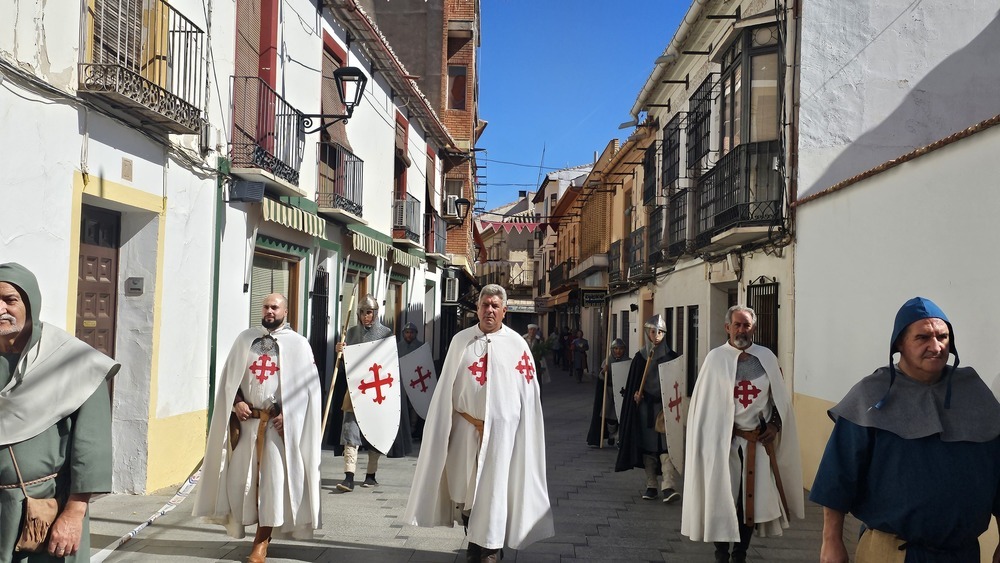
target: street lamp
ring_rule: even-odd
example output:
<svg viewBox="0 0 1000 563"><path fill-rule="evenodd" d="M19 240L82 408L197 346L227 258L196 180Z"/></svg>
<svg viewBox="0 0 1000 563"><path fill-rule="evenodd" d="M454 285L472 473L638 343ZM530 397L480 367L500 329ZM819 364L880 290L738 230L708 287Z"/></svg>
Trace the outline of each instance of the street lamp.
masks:
<svg viewBox="0 0 1000 563"><path fill-rule="evenodd" d="M470 200L465 198L459 198L455 200L455 206L459 222L448 227L447 230L449 230L460 225L464 224L469 212L471 204Z"/></svg>
<svg viewBox="0 0 1000 563"><path fill-rule="evenodd" d="M321 130L339 121L345 121L351 117L355 108L359 105L368 79L360 69L355 67L340 67L333 72L333 77L341 103L345 106L346 114L304 114L300 116L299 126L302 131L308 134ZM314 120L319 120L319 125L314 127Z"/></svg>

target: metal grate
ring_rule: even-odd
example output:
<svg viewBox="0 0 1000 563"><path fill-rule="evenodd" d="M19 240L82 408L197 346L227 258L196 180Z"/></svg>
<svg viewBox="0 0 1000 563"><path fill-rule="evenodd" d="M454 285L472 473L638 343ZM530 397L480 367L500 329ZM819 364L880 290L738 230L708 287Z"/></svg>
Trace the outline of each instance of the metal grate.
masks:
<svg viewBox="0 0 1000 563"><path fill-rule="evenodd" d="M755 311L757 318L757 325L753 339L755 343L768 348L777 355L778 351L778 334L779 284L763 276L749 283L747 287L747 305Z"/></svg>

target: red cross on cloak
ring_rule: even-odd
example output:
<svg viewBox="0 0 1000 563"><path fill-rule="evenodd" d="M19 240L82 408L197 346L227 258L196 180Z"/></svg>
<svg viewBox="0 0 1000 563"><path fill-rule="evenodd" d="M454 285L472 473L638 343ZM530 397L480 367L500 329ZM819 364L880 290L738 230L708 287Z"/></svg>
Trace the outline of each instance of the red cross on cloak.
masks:
<svg viewBox="0 0 1000 563"><path fill-rule="evenodd" d="M743 407L746 408L754 401L761 392L750 380L740 380L735 387L734 392L734 396Z"/></svg>
<svg viewBox="0 0 1000 563"><path fill-rule="evenodd" d="M679 384L676 380L673 385L675 392L675 397L670 399L668 402L668 409L672 412L676 410L675 419L678 423L681 419L681 414L680 410L681 398L679 391Z"/></svg>
<svg viewBox="0 0 1000 563"><path fill-rule="evenodd" d="M254 377L261 383L267 380L269 376L278 372L278 368L277 364L271 361L271 356L262 353L256 361L249 366L249 370Z"/></svg>
<svg viewBox="0 0 1000 563"><path fill-rule="evenodd" d="M468 370L475 376L475 379L482 387L487 381L486 369L488 354L485 354L481 359L468 366Z"/></svg>
<svg viewBox="0 0 1000 563"><path fill-rule="evenodd" d="M382 393L381 388L383 384L391 388L393 380L392 375L387 373L385 378L382 378L380 371L383 366L374 362L369 368L369 371L373 372L373 380L369 382L362 380L358 387L363 395L369 389L374 388L376 395L373 401L378 404L382 404L386 397Z"/></svg>
<svg viewBox="0 0 1000 563"><path fill-rule="evenodd" d="M528 354L524 352L519 363L516 365L516 369L524 376L528 383L530 383L534 376L534 368L530 361Z"/></svg>
<svg viewBox="0 0 1000 563"><path fill-rule="evenodd" d="M410 383L411 388L416 389L417 385L421 386L420 393L426 393L428 386L425 382L431 376L431 371L429 370L424 374L422 366L417 366L414 371L417 373L418 377L411 380Z"/></svg>

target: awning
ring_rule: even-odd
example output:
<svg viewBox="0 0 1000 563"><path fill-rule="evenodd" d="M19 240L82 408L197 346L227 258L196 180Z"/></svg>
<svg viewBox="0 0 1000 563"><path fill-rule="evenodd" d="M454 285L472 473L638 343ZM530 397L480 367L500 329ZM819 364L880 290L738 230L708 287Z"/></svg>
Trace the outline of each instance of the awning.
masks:
<svg viewBox="0 0 1000 563"><path fill-rule="evenodd" d="M401 249L397 248L393 253L393 262L411 269L417 269L420 267L421 261L418 257L410 254Z"/></svg>
<svg viewBox="0 0 1000 563"><path fill-rule="evenodd" d="M291 229L297 230L318 237L324 237L326 233L326 223L324 219L316 215L295 207L290 206L274 200L265 198L263 202L263 217L265 221L273 222Z"/></svg>
<svg viewBox="0 0 1000 563"><path fill-rule="evenodd" d="M388 252L392 247L391 243L384 242L376 238L377 232L359 225L349 225L348 228L352 233L352 243L355 250L383 259L387 258ZM370 231L370 234L361 232L362 229Z"/></svg>

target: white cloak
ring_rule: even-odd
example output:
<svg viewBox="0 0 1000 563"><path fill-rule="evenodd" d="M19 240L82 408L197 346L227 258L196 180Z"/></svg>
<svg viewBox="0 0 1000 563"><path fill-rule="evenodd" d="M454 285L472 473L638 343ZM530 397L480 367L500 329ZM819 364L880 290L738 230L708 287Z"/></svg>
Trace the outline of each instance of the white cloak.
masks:
<svg viewBox="0 0 1000 563"><path fill-rule="evenodd" d="M695 541L716 542L739 541L739 531L729 459L734 448L747 446L746 440L732 437L735 414L733 399L737 365L740 350L727 343L709 352L698 375L690 402L688 417L681 533ZM767 373L773 402L781 417L782 429L775 442L776 454L783 487L791 514L800 519L804 517L804 500L800 453L795 421L790 398L774 354L767 348L754 344L744 351L758 358ZM784 513L771 471L768 456L762 444L757 442L755 492L755 526L758 536L781 535L782 528L788 527L788 515Z"/></svg>
<svg viewBox="0 0 1000 563"><path fill-rule="evenodd" d="M452 340L427 417L419 459L404 516L405 523L420 526L453 526L460 518L461 503L471 510L468 532L468 541L492 550L506 546L517 550L555 534L547 487L543 419L537 378L530 350L521 336L506 326L486 336L475 325L460 332ZM468 368L487 352L486 383L481 388ZM474 427L457 413L456 408L484 422L482 444ZM463 499L453 500L449 491L455 488L466 489ZM480 393L485 388L485 401Z"/></svg>
<svg viewBox="0 0 1000 563"><path fill-rule="evenodd" d="M320 386L311 348L306 338L293 331L287 324L271 333L278 343L280 372L279 381L284 430L284 455L287 480L284 524L272 532L274 537L293 537L299 539L312 539L314 529L321 527L320 510ZM196 493L193 515L205 517L208 521L226 526L229 536L243 538L245 531L240 515L231 514L227 490L229 479L243 479L238 475L230 475L229 418L234 398L248 367L249 350L253 341L269 332L264 327L254 327L241 332L234 343L217 383L217 390L200 481ZM239 441L256 439L255 433L244 432Z"/></svg>

